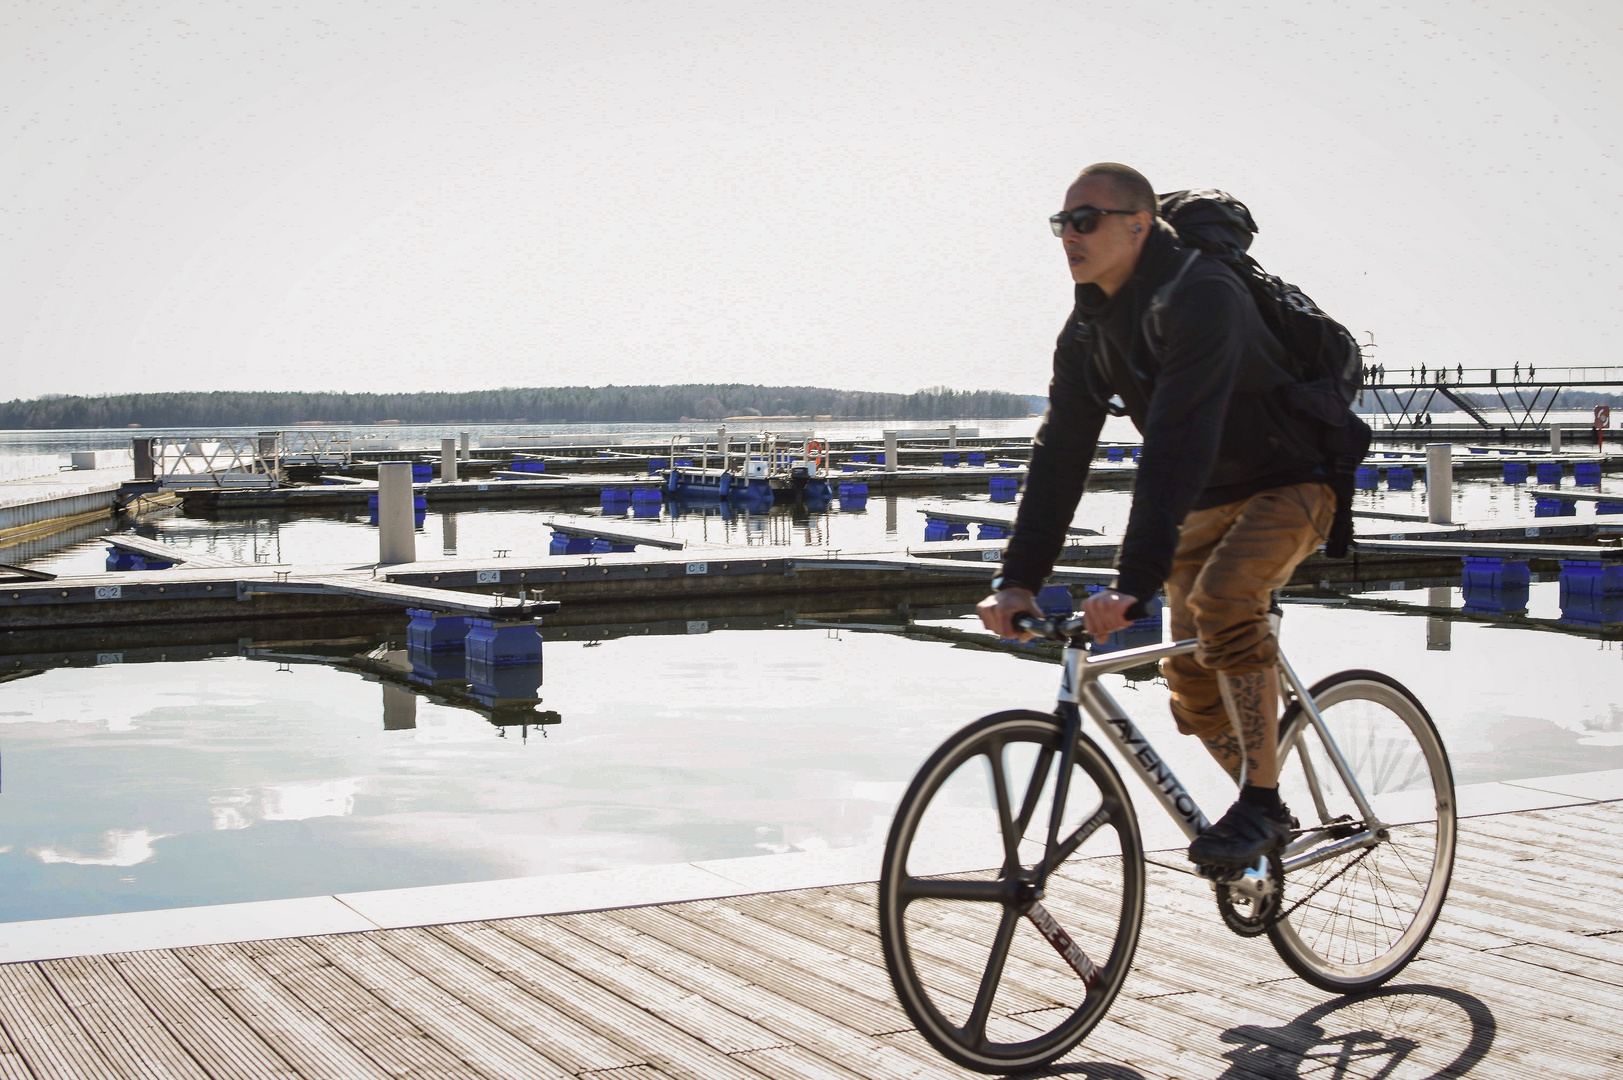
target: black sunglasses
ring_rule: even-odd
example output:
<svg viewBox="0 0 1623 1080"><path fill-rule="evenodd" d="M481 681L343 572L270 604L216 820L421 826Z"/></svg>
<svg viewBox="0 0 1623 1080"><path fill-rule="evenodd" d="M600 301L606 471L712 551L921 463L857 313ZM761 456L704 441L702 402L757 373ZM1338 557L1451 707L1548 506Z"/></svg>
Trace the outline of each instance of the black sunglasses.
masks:
<svg viewBox="0 0 1623 1080"><path fill-rule="evenodd" d="M1062 236L1066 225L1071 225L1078 234L1088 234L1096 229L1100 218L1110 214L1131 215L1139 212L1130 210L1107 210L1090 207L1080 207L1067 211L1063 211L1050 217L1049 222L1054 235L1058 237Z"/></svg>

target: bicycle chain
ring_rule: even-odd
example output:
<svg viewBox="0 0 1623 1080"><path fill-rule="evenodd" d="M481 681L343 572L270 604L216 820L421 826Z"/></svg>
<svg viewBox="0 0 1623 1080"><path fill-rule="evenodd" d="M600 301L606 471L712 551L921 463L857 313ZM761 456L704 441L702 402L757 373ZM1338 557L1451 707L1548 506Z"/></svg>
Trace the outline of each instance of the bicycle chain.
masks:
<svg viewBox="0 0 1623 1080"><path fill-rule="evenodd" d="M1260 914L1244 915L1234 906L1230 898L1231 891L1227 883L1215 882L1216 902L1225 924L1230 930L1242 937L1260 936L1276 923L1290 916L1296 910L1357 865L1373 851L1374 847L1368 847L1294 903L1288 908L1284 908L1284 880L1283 869L1277 856L1268 856L1270 876L1274 883L1275 891L1269 901L1265 901ZM1321 828L1293 830L1293 837L1325 830Z"/></svg>
<svg viewBox="0 0 1623 1080"><path fill-rule="evenodd" d="M1286 918L1306 902L1355 866L1376 849L1372 847L1366 847L1352 860L1334 874L1319 884L1307 894L1278 916L1279 919Z"/></svg>

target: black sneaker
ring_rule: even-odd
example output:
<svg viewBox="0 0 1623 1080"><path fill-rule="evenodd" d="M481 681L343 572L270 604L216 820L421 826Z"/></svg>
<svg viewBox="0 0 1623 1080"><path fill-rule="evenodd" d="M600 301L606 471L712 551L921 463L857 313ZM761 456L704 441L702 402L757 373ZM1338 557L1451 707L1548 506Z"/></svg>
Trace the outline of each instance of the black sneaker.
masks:
<svg viewBox="0 0 1623 1080"><path fill-rule="evenodd" d="M1281 851L1287 845L1296 823L1282 803L1277 811L1269 811L1249 803L1236 801L1219 821L1206 829L1190 844L1187 858L1198 865L1229 869L1241 869L1253 866L1265 856Z"/></svg>

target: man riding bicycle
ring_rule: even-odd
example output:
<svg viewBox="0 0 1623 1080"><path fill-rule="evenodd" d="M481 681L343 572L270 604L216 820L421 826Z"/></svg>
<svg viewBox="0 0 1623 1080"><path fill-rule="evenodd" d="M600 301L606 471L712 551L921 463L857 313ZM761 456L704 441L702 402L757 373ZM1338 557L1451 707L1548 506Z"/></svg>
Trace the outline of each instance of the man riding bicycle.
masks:
<svg viewBox="0 0 1623 1080"><path fill-rule="evenodd" d="M1246 286L1224 265L1185 246L1158 215L1156 193L1142 174L1124 165L1103 162L1084 169L1066 193L1063 211L1051 218L1075 281L1075 307L1056 344L1049 408L1034 441L1027 486L993 591L978 607L983 623L1002 637L1028 637L1012 627L1015 615L1040 612L1034 598L1062 549L1107 414L1127 414L1144 437L1115 588L1092 594L1081 607L1088 631L1098 639L1128 626L1165 585L1174 639L1196 638L1197 652L1162 661L1178 730L1198 737L1235 780L1246 778L1235 805L1191 844L1188 857L1199 865L1236 870L1284 848L1295 824L1278 794L1277 735L1279 709L1278 646L1270 620L1271 595L1329 535L1337 504L1320 440L1307 422L1278 408L1276 390L1292 381L1282 347L1266 327Z"/></svg>

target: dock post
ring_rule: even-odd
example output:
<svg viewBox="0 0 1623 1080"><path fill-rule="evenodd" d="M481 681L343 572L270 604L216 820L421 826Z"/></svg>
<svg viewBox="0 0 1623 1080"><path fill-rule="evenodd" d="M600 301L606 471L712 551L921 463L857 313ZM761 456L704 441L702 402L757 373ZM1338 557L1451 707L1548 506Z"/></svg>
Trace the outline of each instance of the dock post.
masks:
<svg viewBox="0 0 1623 1080"><path fill-rule="evenodd" d="M138 481L152 481L156 479L153 449L155 440L150 437L137 437L132 440L133 478Z"/></svg>
<svg viewBox="0 0 1623 1080"><path fill-rule="evenodd" d="M1426 446L1427 458L1427 469L1426 478L1428 519L1430 523L1452 524L1452 443L1431 443Z"/></svg>
<svg viewBox="0 0 1623 1080"><path fill-rule="evenodd" d="M885 451L885 464L884 471L890 473L897 472L898 444L898 436L896 430L886 430L883 432Z"/></svg>
<svg viewBox="0 0 1623 1080"><path fill-rule="evenodd" d="M378 510L379 532L379 562L385 564L414 562L415 558L414 490L412 484L412 466L410 462L388 462L379 465L379 495Z"/></svg>
<svg viewBox="0 0 1623 1080"><path fill-rule="evenodd" d="M462 431L459 436L459 459L466 460L470 458L470 432Z"/></svg>
<svg viewBox="0 0 1623 1080"><path fill-rule="evenodd" d="M1550 430L1550 453L1560 453L1562 450L1562 431L1558 423L1552 423Z"/></svg>
<svg viewBox="0 0 1623 1080"><path fill-rule="evenodd" d="M957 449L957 424L948 424L948 449Z"/></svg>
<svg viewBox="0 0 1623 1080"><path fill-rule="evenodd" d="M441 438L441 482L454 482L458 480L458 468L457 445L456 440L451 438Z"/></svg>

